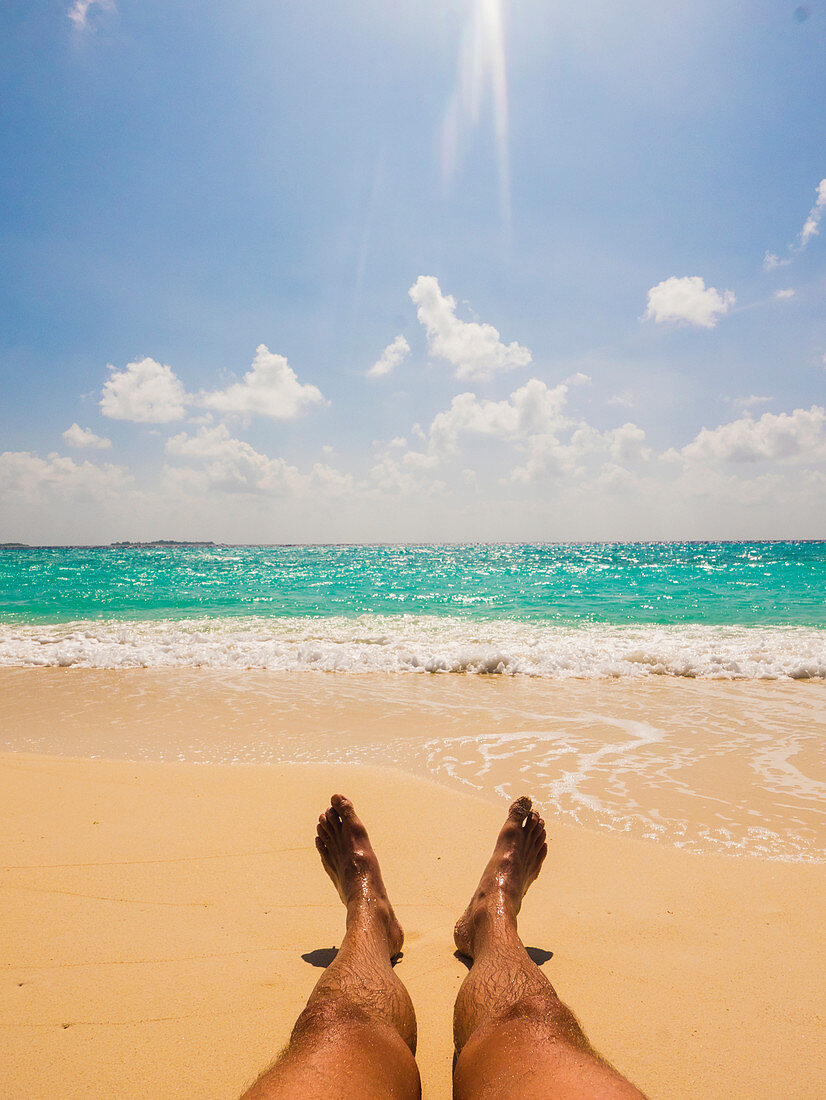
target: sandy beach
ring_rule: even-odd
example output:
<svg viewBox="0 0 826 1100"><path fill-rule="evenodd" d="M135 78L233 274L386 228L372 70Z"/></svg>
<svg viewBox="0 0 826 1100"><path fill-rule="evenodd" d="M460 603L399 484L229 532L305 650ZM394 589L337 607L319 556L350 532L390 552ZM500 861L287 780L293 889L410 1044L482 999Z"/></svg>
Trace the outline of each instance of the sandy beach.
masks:
<svg viewBox="0 0 826 1100"><path fill-rule="evenodd" d="M504 812L504 801L394 768L355 763L210 764L68 758L18 751L0 757L0 796L5 807L1 862L3 910L2 1006L5 1094L17 1100L51 1097L235 1097L277 1052L342 931L342 909L311 844L315 817L334 788L352 796L369 827L407 938L399 972L411 991L419 1019L419 1057L426 1098L450 1096L452 1001L466 971L453 952L451 928L472 889ZM523 909L521 931L561 995L573 1006L594 1044L652 1097L819 1098L826 1070L822 997L824 864L680 851L669 845L550 820L550 856ZM50 723L88 728L100 685L86 673L4 673L6 728L30 714L30 726L42 736ZM108 721L122 738L143 727L123 698L108 699ZM146 724L159 720L163 697L144 693ZM294 682L295 715L316 677ZM344 692L337 695L341 722L357 722ZM83 695L89 708L78 716L69 704Z"/></svg>

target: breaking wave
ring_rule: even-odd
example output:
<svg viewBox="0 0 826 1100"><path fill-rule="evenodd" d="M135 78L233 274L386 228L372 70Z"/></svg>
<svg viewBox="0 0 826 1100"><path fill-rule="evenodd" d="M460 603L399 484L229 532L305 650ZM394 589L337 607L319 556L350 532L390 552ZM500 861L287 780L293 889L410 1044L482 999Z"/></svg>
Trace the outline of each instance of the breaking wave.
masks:
<svg viewBox="0 0 826 1100"><path fill-rule="evenodd" d="M666 676L718 679L826 679L826 631L800 627L752 627L697 625L619 626L592 624L563 626L514 620L476 621L438 616L394 616L364 615L353 618L198 618L155 620L93 620L54 624L0 623L0 666L50 666L96 668L178 667L224 669L310 670L345 673L452 673L518 675L552 678L604 678Z"/></svg>

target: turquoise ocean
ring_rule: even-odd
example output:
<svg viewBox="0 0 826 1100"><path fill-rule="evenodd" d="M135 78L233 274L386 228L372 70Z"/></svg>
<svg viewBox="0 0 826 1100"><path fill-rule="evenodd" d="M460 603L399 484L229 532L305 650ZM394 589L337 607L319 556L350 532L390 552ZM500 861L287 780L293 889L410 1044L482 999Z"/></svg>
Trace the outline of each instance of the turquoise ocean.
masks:
<svg viewBox="0 0 826 1100"><path fill-rule="evenodd" d="M740 542L559 545L198 546L14 547L0 549L0 665L75 665L87 667L193 666L200 667L524 674L543 677L692 676L737 679L826 678L826 542Z"/></svg>

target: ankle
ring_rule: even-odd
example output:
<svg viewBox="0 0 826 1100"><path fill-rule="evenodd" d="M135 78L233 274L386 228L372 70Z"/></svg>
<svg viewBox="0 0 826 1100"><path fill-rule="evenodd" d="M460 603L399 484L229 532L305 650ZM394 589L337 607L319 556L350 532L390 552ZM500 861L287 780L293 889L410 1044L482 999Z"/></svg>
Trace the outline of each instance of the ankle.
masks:
<svg viewBox="0 0 826 1100"><path fill-rule="evenodd" d="M510 937L517 935L517 917L518 909L509 893L499 887L478 890L468 914L470 925L469 931L476 947L493 938Z"/></svg>
<svg viewBox="0 0 826 1100"><path fill-rule="evenodd" d="M346 908L346 927L348 931L374 938L389 939L392 933L393 915L389 903L383 899L377 899L373 897L357 896L349 901Z"/></svg>

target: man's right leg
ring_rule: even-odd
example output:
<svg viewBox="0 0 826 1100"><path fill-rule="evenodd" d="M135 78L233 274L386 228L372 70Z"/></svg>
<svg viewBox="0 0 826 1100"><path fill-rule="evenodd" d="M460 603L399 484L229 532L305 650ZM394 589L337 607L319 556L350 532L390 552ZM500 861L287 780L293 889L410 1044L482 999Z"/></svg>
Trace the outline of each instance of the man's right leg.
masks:
<svg viewBox="0 0 826 1100"><path fill-rule="evenodd" d="M529 1096L542 1100L645 1100L644 1095L594 1052L572 1012L562 1003L549 982L527 954L517 931L517 916L525 893L538 874L547 852L544 824L524 796L513 804L473 898L456 926L455 937L458 949L474 961L457 997L454 1015L454 1036L458 1056L454 1076L454 1100L508 1100Z"/></svg>
<svg viewBox="0 0 826 1100"><path fill-rule="evenodd" d="M319 980L295 1026L287 1049L244 1095L241 1100L379 1100L419 1100L421 1093L418 1069L415 1062L416 1020L408 993L392 967L392 958L401 951L403 934L388 899L377 860L365 828L347 799L333 794L330 807L319 819L316 843L324 868L336 887L346 909L346 932L338 954Z"/></svg>

